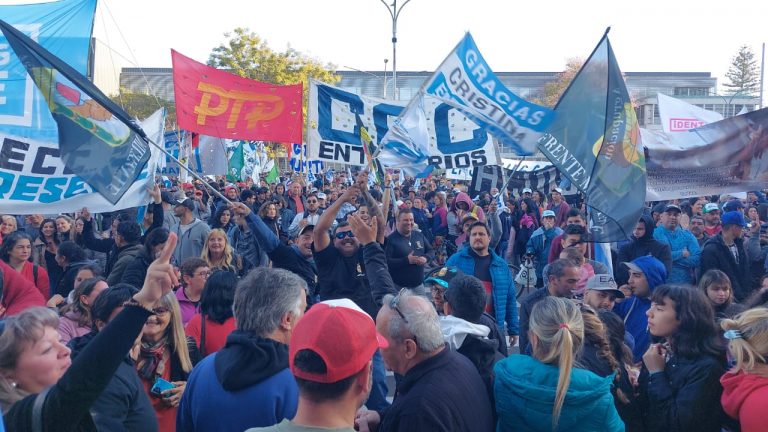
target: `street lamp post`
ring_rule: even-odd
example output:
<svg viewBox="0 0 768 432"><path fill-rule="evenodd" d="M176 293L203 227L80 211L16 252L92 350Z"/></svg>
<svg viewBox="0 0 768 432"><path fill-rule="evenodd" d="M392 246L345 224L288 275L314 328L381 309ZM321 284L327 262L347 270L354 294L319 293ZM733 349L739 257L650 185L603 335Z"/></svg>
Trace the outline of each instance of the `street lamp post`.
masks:
<svg viewBox="0 0 768 432"><path fill-rule="evenodd" d="M743 94L743 90L740 90L729 96L731 97L728 99L723 95L718 94L714 92L710 92L709 95L714 96L720 97L724 102L723 118L728 118L728 110L729 112L731 106L734 99L738 96ZM736 114L732 112L731 116L732 117Z"/></svg>
<svg viewBox="0 0 768 432"><path fill-rule="evenodd" d="M387 73L387 67L388 59L384 58L384 71L383 76L384 74L383 83L383 84L382 96L385 100L387 96L387 81L386 83L387 77L386 79Z"/></svg>
<svg viewBox="0 0 768 432"><path fill-rule="evenodd" d="M393 0L392 4L388 4L385 0L380 0L386 7L392 19L392 33L393 55L392 79L393 81L393 99L399 100L399 94L397 86L396 50L397 36L396 38L397 28L397 22L399 15L406 4L410 3L410 0L406 0L398 9L397 0Z"/></svg>

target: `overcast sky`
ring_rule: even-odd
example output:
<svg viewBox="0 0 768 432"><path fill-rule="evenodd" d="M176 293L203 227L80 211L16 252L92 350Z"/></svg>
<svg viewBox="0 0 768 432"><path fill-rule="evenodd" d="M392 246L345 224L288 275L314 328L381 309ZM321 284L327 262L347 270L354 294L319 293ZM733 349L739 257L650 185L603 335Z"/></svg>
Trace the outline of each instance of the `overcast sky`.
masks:
<svg viewBox="0 0 768 432"><path fill-rule="evenodd" d="M721 86L731 58L743 43L753 47L759 66L761 44L768 40L768 1L716 2L697 0L582 1L562 0L538 1L504 0L411 0L402 10L398 23L397 63L399 71L434 70L467 31L471 32L490 66L497 71L562 71L567 57L587 57L608 25L612 27L610 37L622 71L681 71L712 72ZM388 69L392 68L391 17L381 0L99 0L94 35L125 56L122 66L170 67L170 47L199 61L206 61L212 48L225 40L224 33L238 27L248 27L267 40L272 49L283 50L288 46L344 69L383 70L385 58L389 59Z"/></svg>

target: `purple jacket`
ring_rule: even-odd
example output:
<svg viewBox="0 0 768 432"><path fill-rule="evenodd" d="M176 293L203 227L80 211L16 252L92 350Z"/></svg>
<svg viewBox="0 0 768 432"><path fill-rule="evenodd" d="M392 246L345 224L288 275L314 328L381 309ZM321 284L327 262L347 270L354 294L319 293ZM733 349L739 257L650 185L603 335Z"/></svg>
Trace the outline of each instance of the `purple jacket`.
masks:
<svg viewBox="0 0 768 432"><path fill-rule="evenodd" d="M193 316L200 311L199 306L199 302L193 302L187 298L182 287L176 291L176 297L178 301L180 307L183 325L186 325L188 321L190 321Z"/></svg>

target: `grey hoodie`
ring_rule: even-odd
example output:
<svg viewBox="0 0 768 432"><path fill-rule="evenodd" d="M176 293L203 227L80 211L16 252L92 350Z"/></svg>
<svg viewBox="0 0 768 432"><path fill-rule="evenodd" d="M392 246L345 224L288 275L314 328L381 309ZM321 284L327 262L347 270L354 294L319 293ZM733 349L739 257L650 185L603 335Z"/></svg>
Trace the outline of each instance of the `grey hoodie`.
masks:
<svg viewBox="0 0 768 432"><path fill-rule="evenodd" d="M200 257L207 237L211 229L206 223L198 219L194 219L189 225L181 225L180 221L176 223L172 226L171 231L177 234L178 240L173 256L177 265L181 265L185 259L192 257Z"/></svg>

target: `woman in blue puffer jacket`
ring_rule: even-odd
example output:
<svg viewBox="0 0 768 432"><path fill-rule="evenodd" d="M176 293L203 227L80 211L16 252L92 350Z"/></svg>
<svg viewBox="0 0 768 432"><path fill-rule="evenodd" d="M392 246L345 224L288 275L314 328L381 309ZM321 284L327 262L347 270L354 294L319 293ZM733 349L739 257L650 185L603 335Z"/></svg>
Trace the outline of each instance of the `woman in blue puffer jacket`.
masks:
<svg viewBox="0 0 768 432"><path fill-rule="evenodd" d="M612 375L601 377L587 370L574 368L574 357L583 345L584 327L581 313L576 305L568 299L547 297L534 306L530 318L530 340L534 357L518 354L498 362L494 368L495 378L494 390L499 431L566 431L570 432L587 431L624 431L625 427L616 410L611 393Z"/></svg>

